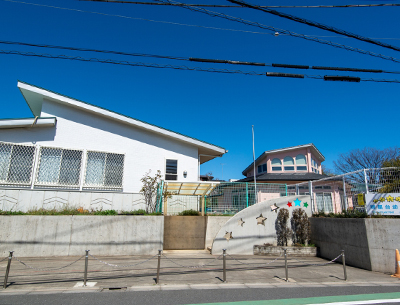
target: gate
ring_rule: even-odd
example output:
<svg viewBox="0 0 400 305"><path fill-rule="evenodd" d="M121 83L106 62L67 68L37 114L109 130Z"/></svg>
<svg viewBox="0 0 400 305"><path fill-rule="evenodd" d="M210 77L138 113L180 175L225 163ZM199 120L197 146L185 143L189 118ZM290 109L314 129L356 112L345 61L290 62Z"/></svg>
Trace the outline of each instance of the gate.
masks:
<svg viewBox="0 0 400 305"><path fill-rule="evenodd" d="M164 241L163 246L164 250L205 250L205 244L207 221L207 216L164 216Z"/></svg>

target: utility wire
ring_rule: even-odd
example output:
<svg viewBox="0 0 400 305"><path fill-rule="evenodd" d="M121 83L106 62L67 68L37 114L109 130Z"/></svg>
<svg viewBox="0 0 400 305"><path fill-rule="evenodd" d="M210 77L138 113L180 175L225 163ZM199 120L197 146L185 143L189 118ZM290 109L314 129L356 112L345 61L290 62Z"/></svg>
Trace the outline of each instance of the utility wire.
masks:
<svg viewBox="0 0 400 305"><path fill-rule="evenodd" d="M55 59L73 60L77 61L101 63L118 65L133 66L154 68L195 71L230 74L238 74L258 76L280 77L299 78L321 79L333 81L344 81L357 82L364 81L394 83L400 83L400 80L392 79L389 80L385 79L376 79L368 78L364 79L350 76L330 76L295 74L271 72L262 73L253 71L230 70L224 69L205 68L184 66L162 65L151 63L121 61L119 61L109 59L89 58L85 58L77 56L57 55L39 53L15 51L16 50L0 50L0 54L11 55L16 55L32 57L37 57Z"/></svg>
<svg viewBox="0 0 400 305"><path fill-rule="evenodd" d="M108 50L104 50L85 48L73 47L65 46L61 46L45 44L38 44L22 42L4 41L0 40L0 44L15 45L44 48L56 49L60 49L76 51L91 52L103 53L121 55L129 56L148 57L159 58L163 59L184 60L189 60L189 58L172 56L160 55L140 53L135 53L118 51Z"/></svg>
<svg viewBox="0 0 400 305"><path fill-rule="evenodd" d="M286 30L260 24L256 22L248 21L240 18L234 17L224 14L206 10L202 11L198 11L207 14L213 17L218 16L214 14L220 14L219 17L249 25L272 31L275 33L270 33L258 32L242 30L221 28L186 24L164 21L160 21L142 18L139 18L121 15L111 14L98 12L88 11L77 9L53 6L41 4L12 0L0 0L2 1L50 8L73 11L84 13L88 13L106 16L145 21L167 24L202 28L219 30L239 32L268 35L276 35L277 33L282 35L296 37L312 41L355 52L395 62L400 63L399 59L381 54L368 51L337 43L326 40L318 39L318 36L310 35L300 34ZM193 10L197 8L192 9L183 4L182 3L182 7Z"/></svg>
<svg viewBox="0 0 400 305"><path fill-rule="evenodd" d="M198 25L194 25L181 23L165 21L161 21L149 19L133 17L129 16L113 14L104 13L77 9L61 7L42 4L33 3L13 0L0 0L2 1L15 3L22 4L37 6L63 10L73 11L77 12L94 14L112 17L116 17L120 18L138 20L151 22L183 26L203 28L208 29L228 31L239 32L268 35L275 35L272 33L258 32L250 31L235 29L223 28L204 26Z"/></svg>
<svg viewBox="0 0 400 305"><path fill-rule="evenodd" d="M368 55L395 62L400 63L399 59L381 54L372 52L349 46L341 44L326 40L322 40L315 37L297 33L282 29L276 28L272 26L263 25L257 22L250 21L240 18L209 10L202 8L195 7L191 7L181 3L182 5L181 7L194 11L206 14L212 17L218 17L232 21L248 25L253 26L272 31L279 34L283 34L308 40L342 49ZM180 3L175 1L169 0L154 0L163 3Z"/></svg>
<svg viewBox="0 0 400 305"><path fill-rule="evenodd" d="M174 22L154 20L150 19L140 18L121 15L112 14L96 12L70 8L60 7L41 4L12 0L0 0L2 1L23 4L44 7L52 8L56 9L74 11L84 13L96 14L101 15L129 19L145 21L151 22L183 26L191 27L195 27L216 30L239 32L254 34L269 35L276 36L276 33L272 33L251 31L235 29L214 27L198 25L187 24ZM351 37L335 36L331 36L309 35L303 35L309 37L313 37L332 38L330 37L339 38L349 38ZM376 39L383 39L400 40L400 38L373 38ZM287 36L292 36L284 33L279 33L280 35Z"/></svg>
<svg viewBox="0 0 400 305"><path fill-rule="evenodd" d="M258 10L287 19L314 27L349 37L362 41L397 51L400 51L399 47L395 46L382 42L366 37L350 32L343 30L314 21L302 18L292 15L267 8L262 8L259 6L251 4L241 0L227 0L230 2L244 6L250 8Z"/></svg>
<svg viewBox="0 0 400 305"><path fill-rule="evenodd" d="M0 40L0 44L13 45L25 46L43 48L77 51L86 52L92 52L110 54L139 57L147 57L163 59L198 62L231 64L236 65L259 66L266 66L278 68L304 69L325 70L345 71L354 72L386 73L395 74L400 74L400 71L393 71L377 69L356 68L346 67L309 66L309 65L288 64L266 63L228 60L199 58L189 57L162 55L155 54L137 53L109 50L104 50L85 48L44 44L38 44L22 42L8 41L4 41Z"/></svg>
<svg viewBox="0 0 400 305"><path fill-rule="evenodd" d="M258 6L264 8L350 8L381 7L400 6L400 4L385 3L383 4L360 4L338 5L325 5L303 6L296 5L288 6ZM95 2L99 2L118 3L127 4L150 5L173 6L181 6L181 4L158 3L150 2L131 1L109 0L80 0L78 1ZM210 7L231 8L243 8L243 6L237 5L224 5L202 4L185 4L189 6L202 7Z"/></svg>

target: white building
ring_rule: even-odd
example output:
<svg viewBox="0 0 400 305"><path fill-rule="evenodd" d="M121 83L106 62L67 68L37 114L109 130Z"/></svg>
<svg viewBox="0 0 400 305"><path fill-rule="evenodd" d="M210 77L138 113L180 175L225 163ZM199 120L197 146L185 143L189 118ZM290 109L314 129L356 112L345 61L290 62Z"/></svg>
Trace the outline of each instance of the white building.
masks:
<svg viewBox="0 0 400 305"><path fill-rule="evenodd" d="M19 81L18 86L33 114L34 118L0 120L0 187L23 188L35 190L44 189L52 189L69 191L108 191L128 193L138 193L141 187L140 179L150 170L153 174L160 170L164 180L199 181L199 165L228 152L223 148L117 113L41 88Z"/></svg>

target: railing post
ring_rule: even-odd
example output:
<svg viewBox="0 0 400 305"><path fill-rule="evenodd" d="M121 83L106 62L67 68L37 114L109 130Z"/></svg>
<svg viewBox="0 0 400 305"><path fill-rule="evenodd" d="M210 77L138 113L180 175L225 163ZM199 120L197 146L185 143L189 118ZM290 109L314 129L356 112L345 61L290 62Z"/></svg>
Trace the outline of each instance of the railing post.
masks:
<svg viewBox="0 0 400 305"><path fill-rule="evenodd" d="M89 251L91 250L85 250L86 253L85 258L85 262L84 277L84 281L83 286L85 287L87 284L87 277L88 265L88 261Z"/></svg>
<svg viewBox="0 0 400 305"><path fill-rule="evenodd" d="M344 276L344 280L347 281L347 274L346 270L345 257L345 250L342 250L342 260L343 266Z"/></svg>
<svg viewBox="0 0 400 305"><path fill-rule="evenodd" d="M226 283L226 249L223 249L223 282Z"/></svg>
<svg viewBox="0 0 400 305"><path fill-rule="evenodd" d="M343 194L344 206L346 212L348 208L347 203L346 185L345 184L345 178L344 174L342 178L343 182Z"/></svg>
<svg viewBox="0 0 400 305"><path fill-rule="evenodd" d="M159 284L160 267L161 260L161 256L162 250L158 250L158 258L157 273L156 284Z"/></svg>
<svg viewBox="0 0 400 305"><path fill-rule="evenodd" d="M364 180L365 182L366 194L370 193L369 192L368 185L368 181L366 171L366 169L364 169Z"/></svg>
<svg viewBox="0 0 400 305"><path fill-rule="evenodd" d="M6 270L4 282L3 289L6 289L7 285L8 278L11 264L13 253L13 251L10 251L9 253L8 262Z"/></svg>
<svg viewBox="0 0 400 305"><path fill-rule="evenodd" d="M284 249L285 265L285 281L288 282L288 272L287 257L287 249Z"/></svg>
<svg viewBox="0 0 400 305"><path fill-rule="evenodd" d="M248 184L246 181L246 207L249 207L249 199L248 188Z"/></svg>

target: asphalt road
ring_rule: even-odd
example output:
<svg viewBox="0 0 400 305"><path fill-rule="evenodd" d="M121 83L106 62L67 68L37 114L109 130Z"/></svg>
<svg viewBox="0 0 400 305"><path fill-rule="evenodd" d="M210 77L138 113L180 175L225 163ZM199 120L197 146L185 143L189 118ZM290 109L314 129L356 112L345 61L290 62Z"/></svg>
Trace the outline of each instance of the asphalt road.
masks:
<svg viewBox="0 0 400 305"><path fill-rule="evenodd" d="M93 304L97 305L138 304L143 305L166 304L194 304L228 302L240 302L240 304L255 304L250 301L263 300L296 299L296 300L291 300L290 304L305 304L304 301L310 300L310 303L324 303L329 302L348 301L349 295L356 295L386 293L388 295L374 296L384 299L400 298L400 294L389 294L392 293L400 293L400 285L398 286L349 286L327 287L291 287L269 288L215 289L208 289L200 290L193 289L162 291L115 291L93 292L49 293L50 292L35 293L20 295L0 295L0 305L39 304L49 304L56 305L67 304L74 305ZM271 301L269 302L261 302L267 304L278 304L279 301ZM327 296L344 296L338 298L334 297L330 298L323 298ZM298 300L303 298L313 298L308 300ZM389 303L392 304L400 304L400 302Z"/></svg>

